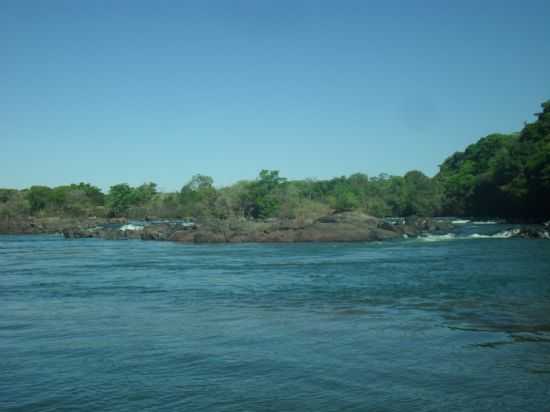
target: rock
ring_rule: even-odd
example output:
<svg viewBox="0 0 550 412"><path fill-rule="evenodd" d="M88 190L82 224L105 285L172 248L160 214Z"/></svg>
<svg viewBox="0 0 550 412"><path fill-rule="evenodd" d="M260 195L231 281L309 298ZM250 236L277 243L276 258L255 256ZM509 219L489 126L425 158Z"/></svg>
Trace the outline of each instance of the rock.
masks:
<svg viewBox="0 0 550 412"><path fill-rule="evenodd" d="M166 224L159 224L157 225L147 225L141 230L139 235L142 240L168 240L173 231L170 225Z"/></svg>
<svg viewBox="0 0 550 412"><path fill-rule="evenodd" d="M343 212L341 213L337 213L319 218L316 222L319 223L338 223L359 224L363 225L376 226L382 223L382 220L378 218L359 212Z"/></svg>
<svg viewBox="0 0 550 412"><path fill-rule="evenodd" d="M75 236L78 236L78 232L92 229L101 226L112 224L118 225L128 221L124 219L83 218L85 219L51 217L43 218L27 217L29 218L7 219L0 220L0 233L11 234L41 234L66 233L71 236L70 232L74 232Z"/></svg>
<svg viewBox="0 0 550 412"><path fill-rule="evenodd" d="M65 238L72 239L86 238L90 238L94 237L94 232L90 230L84 230L79 228L77 229L64 229L62 232Z"/></svg>
<svg viewBox="0 0 550 412"><path fill-rule="evenodd" d="M520 228L516 235L513 237L520 237L526 239L550 239L550 233L545 226L529 226Z"/></svg>
<svg viewBox="0 0 550 412"><path fill-rule="evenodd" d="M103 229L97 232L98 233L98 237L100 237L107 240L126 240L127 238L126 233L117 229L109 228L105 229Z"/></svg>
<svg viewBox="0 0 550 412"><path fill-rule="evenodd" d="M287 228L287 229L271 231L272 232L260 232L256 233L246 241L250 241L267 243L271 242L276 243L282 243L280 242L288 243L295 242L296 240L297 233L299 233L300 229L296 230Z"/></svg>
<svg viewBox="0 0 550 412"><path fill-rule="evenodd" d="M129 225L112 224L91 228L83 227L69 228L63 232L66 238L93 237L115 240L123 239L164 240L186 243L232 243L255 242L355 242L388 240L410 236L418 236L424 233L441 231L447 234L453 226L449 223L434 221L433 219L413 217L407 219L403 224L401 220L393 224L359 212L344 212L329 215L307 223L299 220L287 220L251 221L243 219L221 220L207 219L193 226L167 222L149 222L138 230Z"/></svg>
<svg viewBox="0 0 550 412"><path fill-rule="evenodd" d="M168 240L171 241L186 243L193 243L194 241L195 232L191 230L177 230L169 235Z"/></svg>
<svg viewBox="0 0 550 412"><path fill-rule="evenodd" d="M373 236L379 241L383 241L388 240L400 238L402 237L402 234L395 231L392 231L380 228L375 231Z"/></svg>
<svg viewBox="0 0 550 412"><path fill-rule="evenodd" d="M219 233L208 231L198 231L194 236L194 242L197 243L226 243L226 238L223 233Z"/></svg>
<svg viewBox="0 0 550 412"><path fill-rule="evenodd" d="M395 229L396 225L385 221L382 221L378 224L378 228L389 231L395 231Z"/></svg>
<svg viewBox="0 0 550 412"><path fill-rule="evenodd" d="M452 231L455 227L452 222L425 217L410 216L404 219L404 223L392 225L394 229L398 231L403 235L407 235L407 237L415 237L426 234L446 234Z"/></svg>
<svg viewBox="0 0 550 412"><path fill-rule="evenodd" d="M113 240L134 239L196 243L293 242L356 242L381 241L407 237L415 237L427 234L448 234L455 226L448 221L413 216L393 223L358 212L345 212L332 214L308 223L296 220L249 221L244 219L222 220L206 220L196 225L187 225L169 222L149 222L137 231L132 226L121 226L121 221L115 222L104 220L85 221L80 224L65 220L36 221L31 219L13 226L20 230L26 230L30 233L48 233L54 226L58 228L64 226L61 231L66 238L83 238L96 237ZM531 225L505 231L494 236L503 238L550 239L549 228L544 225Z"/></svg>
<svg viewBox="0 0 550 412"><path fill-rule="evenodd" d="M255 242L345 242L385 240L401 237L403 232L392 225L386 224L380 219L359 212L344 212L330 215L307 224L302 221L292 220L273 220L260 222L243 220L221 221L212 220L204 221L200 225L191 227L164 223L153 223L147 224L139 230L121 230L116 228L106 227L91 232L84 230L73 230L64 232L66 237L98 237L114 240L122 239L167 240L186 243L232 243ZM124 225L123 229L130 228Z"/></svg>

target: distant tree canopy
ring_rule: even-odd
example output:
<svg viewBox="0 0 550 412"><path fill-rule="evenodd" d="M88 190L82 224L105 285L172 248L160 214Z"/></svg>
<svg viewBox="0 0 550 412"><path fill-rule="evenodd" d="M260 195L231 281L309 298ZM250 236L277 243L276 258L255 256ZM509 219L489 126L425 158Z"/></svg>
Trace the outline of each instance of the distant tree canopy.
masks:
<svg viewBox="0 0 550 412"><path fill-rule="evenodd" d="M9 219L27 216L105 216L137 218L170 218L185 217L226 219L233 218L257 219L278 218L313 219L331 212L358 210L377 216L442 215L544 219L550 218L550 101L544 103L534 122L526 125L521 132L513 134L492 134L467 147L464 152L456 152L443 162L437 175L431 178L416 170L410 171L403 176L380 175L373 177L360 173L323 180L287 180L276 170L262 170L255 180L241 181L227 187L215 188L212 177L196 174L177 193L159 193L156 183L149 182L136 187L123 183L111 186L107 194L87 182L55 187L35 186L22 190L0 189L0 218Z"/></svg>
<svg viewBox="0 0 550 412"><path fill-rule="evenodd" d="M492 134L467 147L465 151L455 153L442 164L436 179L443 187L443 213L457 215L480 216L495 216L511 218L531 218L538 219L550 217L550 100L542 104L542 112L536 114L537 120L531 124L527 124L520 133L507 135L499 134Z"/></svg>
<svg viewBox="0 0 550 412"><path fill-rule="evenodd" d="M52 188L45 186L33 186L25 191L27 201L29 202L30 213L35 215L40 213L53 214L64 214L74 216L79 216L87 209L92 209L103 205L105 196L100 189L87 183L79 183Z"/></svg>
<svg viewBox="0 0 550 412"><path fill-rule="evenodd" d="M267 218L275 216L280 208L282 203L282 194L286 179L279 176L279 171L270 170L262 170L256 181L248 183L247 191L244 202L245 204L244 215L254 218Z"/></svg>
<svg viewBox="0 0 550 412"><path fill-rule="evenodd" d="M206 216L212 213L218 194L213 185L213 179L208 176L197 174L186 184L182 188L180 192L180 201L182 210L186 216Z"/></svg>
<svg viewBox="0 0 550 412"><path fill-rule="evenodd" d="M108 207L110 215L115 217L124 216L128 216L129 212L132 207L137 207L145 205L153 199L157 192L155 183L146 183L134 188L125 183L112 186L111 187L106 197L106 203Z"/></svg>

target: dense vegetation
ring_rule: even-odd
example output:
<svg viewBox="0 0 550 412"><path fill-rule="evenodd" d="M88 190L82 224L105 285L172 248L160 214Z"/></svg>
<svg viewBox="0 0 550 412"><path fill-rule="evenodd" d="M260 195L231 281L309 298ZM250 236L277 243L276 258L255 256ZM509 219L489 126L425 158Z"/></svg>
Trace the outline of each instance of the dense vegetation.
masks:
<svg viewBox="0 0 550 412"><path fill-rule="evenodd" d="M86 183L74 184L52 188L44 186L33 186L25 190L0 189L0 218L9 219L30 216L42 216L158 218L211 217L222 219L241 217L253 219L280 218L310 219L335 211L358 210L377 216L437 215L478 216L542 219L550 217L550 100L542 105L543 111L537 114L536 122L526 125L520 133L508 135L494 134L485 137L445 160L436 176L431 178L418 171L411 171L402 176L381 175L373 178L361 173L324 180L300 180L290 181L280 176L278 171L262 170L255 181L241 181L227 187L216 188L211 177L197 174L176 193L160 193L155 183L146 183L135 188L124 183L115 185L105 194L98 188Z"/></svg>
<svg viewBox="0 0 550 412"><path fill-rule="evenodd" d="M442 212L446 214L473 216L497 216L511 218L520 218L541 219L550 217L550 100L542 104L542 112L536 114L537 118L535 122L526 125L520 133L508 135L492 134L471 145L463 152L457 152L446 160L440 167L440 171L436 179L443 189L444 194Z"/></svg>

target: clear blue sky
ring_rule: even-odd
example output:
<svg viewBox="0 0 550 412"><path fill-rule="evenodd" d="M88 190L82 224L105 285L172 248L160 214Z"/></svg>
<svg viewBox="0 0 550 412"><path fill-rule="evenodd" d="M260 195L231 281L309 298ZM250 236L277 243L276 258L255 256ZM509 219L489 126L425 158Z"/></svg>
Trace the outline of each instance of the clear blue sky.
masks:
<svg viewBox="0 0 550 412"><path fill-rule="evenodd" d="M510 132L518 130L550 95L550 1L441 1L258 1L42 1L4 0L0 9L0 187L26 187L34 184L57 185L85 180L104 188L121 181L136 184L152 180L165 190L177 190L196 172L212 176L218 186L256 177L261 168L278 169L285 178L325 178L358 172L400 174L415 168L433 176L445 157L491 132Z"/></svg>

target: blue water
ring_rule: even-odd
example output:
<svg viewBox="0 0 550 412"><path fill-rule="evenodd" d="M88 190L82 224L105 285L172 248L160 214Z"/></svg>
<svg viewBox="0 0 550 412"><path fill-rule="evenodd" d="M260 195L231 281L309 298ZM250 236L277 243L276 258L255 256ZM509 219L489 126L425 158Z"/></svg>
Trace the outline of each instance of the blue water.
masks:
<svg viewBox="0 0 550 412"><path fill-rule="evenodd" d="M538 411L550 409L550 241L458 238L438 241L408 240L384 243L241 245L189 245L143 241L65 240L58 236L0 236L0 411L390 411Z"/></svg>

